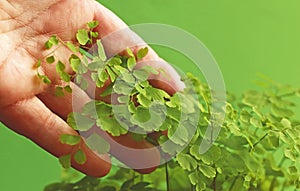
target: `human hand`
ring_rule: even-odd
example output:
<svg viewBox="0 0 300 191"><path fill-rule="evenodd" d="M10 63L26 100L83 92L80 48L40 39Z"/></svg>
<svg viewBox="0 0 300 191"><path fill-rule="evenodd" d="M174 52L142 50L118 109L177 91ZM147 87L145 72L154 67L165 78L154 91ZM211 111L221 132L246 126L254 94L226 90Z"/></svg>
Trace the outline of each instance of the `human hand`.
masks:
<svg viewBox="0 0 300 191"><path fill-rule="evenodd" d="M118 17L95 1L91 0L46 0L39 2L32 0L0 1L0 47L1 51L0 56L0 121L14 131L27 137L52 154L58 157L66 154L72 152L73 147L62 144L59 140L60 135L65 134L72 134L77 135L78 133L68 126L65 120L68 114L73 111L82 107L85 103L89 102L100 89L95 92L81 90L76 84L71 83L73 90L73 95L67 95L63 97L54 96L55 86L62 83L55 69L52 65L43 65L42 70L49 77L52 82L50 85L44 84L37 78L34 64L38 59L43 57L49 53L44 47L44 42L51 36L55 34L64 41L75 41L75 35L76 31L84 26L88 22L94 20L100 21L100 26L95 29L99 34L101 38L113 32L128 27ZM97 177L106 175L110 169L109 156L104 154L100 157L82 143L82 147L87 157L87 161L81 166L72 160L72 166L77 169L88 175ZM159 68L164 68L170 79L162 79L163 77L159 75L152 81L152 85L163 89L172 94L176 91L181 90L184 86L176 72L169 65L158 62L152 66ZM144 162L156 161L159 165L159 155L158 151L152 151L152 153L145 153L140 156L130 156L113 149L110 152L126 164L148 159ZM56 56L66 63L71 53L63 47L55 52ZM115 139L121 144L128 146L134 146L134 140L129 136L124 135ZM149 54L143 60L162 60L150 49ZM140 148L148 148L153 145L144 141L138 144ZM118 39L120 43L130 41L130 37L123 36ZM72 98L76 97L77 104L76 108L72 108ZM66 71L71 74L72 70L70 66L67 66ZM107 48L112 49L108 42Z"/></svg>

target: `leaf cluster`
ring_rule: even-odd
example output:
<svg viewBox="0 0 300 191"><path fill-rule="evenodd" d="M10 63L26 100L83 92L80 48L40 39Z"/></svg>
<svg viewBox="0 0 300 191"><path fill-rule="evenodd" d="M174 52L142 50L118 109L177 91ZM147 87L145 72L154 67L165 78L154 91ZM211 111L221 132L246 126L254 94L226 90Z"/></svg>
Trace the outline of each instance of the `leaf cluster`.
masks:
<svg viewBox="0 0 300 191"><path fill-rule="evenodd" d="M76 74L75 81L83 89L88 88L88 78L95 82L96 86L100 88L106 85L106 90L99 96L116 98L114 103L109 104L101 101L94 100L88 103L83 107L82 112L74 112L69 114L67 122L73 128L78 131L86 131L95 125L114 136L118 136L129 133L137 140L145 139L160 146L161 152L177 156L168 163L168 173L173 175L174 181L178 190L277 190L290 188L295 189L300 187L300 121L294 118L294 104L291 97L299 94L300 90L289 86L281 85L269 80L263 83L264 91L248 91L238 98L228 92L228 99L224 108L212 109L212 91L209 86L190 74L182 80L186 83L187 89L170 96L164 90L153 87L148 81L149 75L158 75L161 71L148 66L138 67L137 62L148 54L147 47L140 49L135 55L128 47L126 56L117 55L108 59L100 39L95 41L97 46L87 52L85 45L93 42L97 35L91 31L98 25L97 21L88 24L89 29L80 29L76 35L79 44L65 43L73 53L69 59L69 63ZM160 190L167 180L161 178L164 173L163 166L152 174L143 176L141 180L137 181L136 175L126 178L133 172L120 168L115 174L84 186L92 190ZM209 137L204 137L208 126L214 130L221 127L220 134L206 153L200 154L200 145L203 140L214 141ZM94 136L85 140L93 145L96 141L103 145L99 153L109 152L109 144L99 136ZM80 138L70 135L63 135L60 142L73 146L80 145ZM47 187L46 189L58 188L62 190L75 190L78 183L60 183ZM62 80L68 82L69 78L65 72L64 64L58 61L56 68ZM72 156L80 165L86 160L83 152L79 148ZM60 158L61 164L65 167L69 167L71 154ZM51 48L59 42L52 36L45 46ZM221 113L225 113L225 118L222 124L216 122ZM46 62L50 64L55 62L55 57L46 57ZM148 135L154 131L160 136L156 139ZM38 75L44 82L48 82L47 78L38 73ZM87 182L96 180L87 177ZM67 91L65 86L61 91ZM37 65L41 65L40 60Z"/></svg>

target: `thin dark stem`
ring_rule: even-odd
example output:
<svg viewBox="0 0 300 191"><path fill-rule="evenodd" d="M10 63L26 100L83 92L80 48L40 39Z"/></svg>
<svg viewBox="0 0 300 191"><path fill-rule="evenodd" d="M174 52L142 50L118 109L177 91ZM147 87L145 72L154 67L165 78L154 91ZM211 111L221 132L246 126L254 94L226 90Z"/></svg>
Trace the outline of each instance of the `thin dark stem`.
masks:
<svg viewBox="0 0 300 191"><path fill-rule="evenodd" d="M268 136L269 133L267 133L261 137L257 142L253 144L253 146L249 151L249 152L253 150L251 149L254 149L256 146L257 145Z"/></svg>
<svg viewBox="0 0 300 191"><path fill-rule="evenodd" d="M218 172L216 172L216 175L213 180L213 184L212 187L213 185L213 190L216 191L217 189L217 180Z"/></svg>
<svg viewBox="0 0 300 191"><path fill-rule="evenodd" d="M192 183L191 185L191 191L194 191L195 189L195 187Z"/></svg>
<svg viewBox="0 0 300 191"><path fill-rule="evenodd" d="M140 181L143 182L144 180L144 175L142 174L140 174Z"/></svg>
<svg viewBox="0 0 300 191"><path fill-rule="evenodd" d="M168 164L166 161L165 165L165 169L166 181L166 190L169 191L170 191L169 175L168 168Z"/></svg>
<svg viewBox="0 0 300 191"><path fill-rule="evenodd" d="M133 181L132 182L132 187L135 183L136 174L134 170L132 172L132 177Z"/></svg>
<svg viewBox="0 0 300 191"><path fill-rule="evenodd" d="M229 190L233 190L231 189L233 188L238 177L239 176L236 176L231 185Z"/></svg>

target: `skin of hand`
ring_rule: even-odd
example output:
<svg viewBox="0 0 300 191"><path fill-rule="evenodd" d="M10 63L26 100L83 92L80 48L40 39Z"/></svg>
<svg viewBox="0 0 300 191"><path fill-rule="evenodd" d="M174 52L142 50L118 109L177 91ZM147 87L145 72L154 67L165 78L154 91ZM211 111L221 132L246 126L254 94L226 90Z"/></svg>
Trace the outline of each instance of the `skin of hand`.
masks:
<svg viewBox="0 0 300 191"><path fill-rule="evenodd" d="M64 41L75 41L75 34L79 28L84 28L87 22L94 20L98 20L100 24L95 30L102 37L111 33L127 27L125 23L113 13L94 0L45 0L41 1L29 0L1 0L0 5L0 117L1 122L14 131L28 138L50 153L58 157L74 152L74 147L60 143L59 138L61 134L79 134L64 122L69 112L78 110L103 90L99 89L95 91L84 91L72 82L73 95L66 94L63 98L54 96L55 86L63 83L60 79L55 69L55 65L42 64L42 73L46 74L52 82L49 86L45 84L37 77L34 66L37 60L46 56L50 52L44 48L44 43L54 34ZM77 164L72 158L72 166L78 170L90 176L99 177L106 175L110 171L109 154L98 155L87 147L83 141L81 146L87 157L86 163L82 165ZM164 69L171 78L165 79L160 74L150 81L153 86L161 88L171 94L183 89L184 85L175 70L169 65L164 62L157 62L153 67ZM124 153L112 148L111 153L126 164L135 163L149 158L147 162L159 164L160 160L159 152L155 149L138 156ZM67 48L61 47L55 51L55 55L66 64L71 53ZM130 136L125 135L114 139L119 143L130 147L136 143ZM161 60L151 48L144 60ZM149 142L143 141L136 144L141 148L148 148L153 147ZM125 36L117 41L121 43L131 39ZM140 169L140 172L148 173L155 169ZM75 97L77 108L72 108L72 101ZM66 65L66 71L72 75L71 67ZM135 46L131 49L135 51L139 48Z"/></svg>

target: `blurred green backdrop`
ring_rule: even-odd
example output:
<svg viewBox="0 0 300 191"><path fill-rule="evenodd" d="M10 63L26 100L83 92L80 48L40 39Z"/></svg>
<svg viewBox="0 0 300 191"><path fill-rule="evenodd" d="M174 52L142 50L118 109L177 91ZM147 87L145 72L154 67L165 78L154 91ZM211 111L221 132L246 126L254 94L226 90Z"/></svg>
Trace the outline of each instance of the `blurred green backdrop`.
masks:
<svg viewBox="0 0 300 191"><path fill-rule="evenodd" d="M299 86L298 80L300 69L300 1L296 0L283 1L279 0L254 0L250 1L230 0L190 0L186 1L178 0L128 0L124 1L98 0L112 10L130 25L142 23L162 23L177 26L191 33L201 40L210 50L216 59L221 69L228 90L237 93L255 87L254 80L258 79L257 73L261 73L279 82ZM56 159L48 154L26 139L13 133L2 125L0 125L0 142L1 146L0 159L1 178L0 183L0 189L7 191L18 191L22 190L39 191L47 184L59 179L60 167ZM186 66L186 57L165 48L155 47L162 57L187 71L193 70L192 66Z"/></svg>

